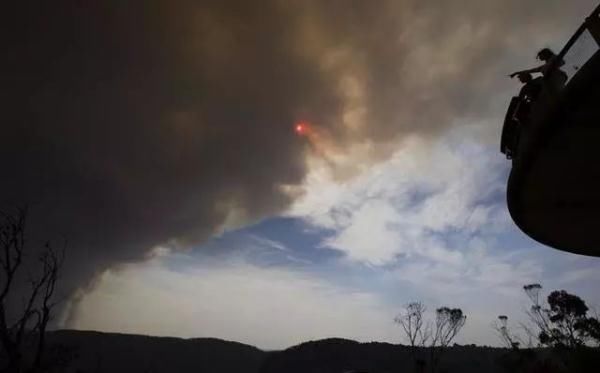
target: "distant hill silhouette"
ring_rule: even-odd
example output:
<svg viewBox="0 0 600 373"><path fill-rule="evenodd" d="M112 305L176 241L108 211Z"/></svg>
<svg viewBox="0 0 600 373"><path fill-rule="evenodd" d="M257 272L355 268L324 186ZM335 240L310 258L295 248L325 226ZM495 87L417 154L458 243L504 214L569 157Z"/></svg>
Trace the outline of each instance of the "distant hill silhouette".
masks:
<svg viewBox="0 0 600 373"><path fill-rule="evenodd" d="M49 346L53 350L59 347L62 354L68 356L69 362L58 371L88 373L99 373L103 372L124 373L194 372L227 373L258 372L267 352L248 345L211 338L186 339L167 337L158 337L86 331L61 330L48 333Z"/></svg>
<svg viewBox="0 0 600 373"><path fill-rule="evenodd" d="M370 373L405 372L410 373L414 372L413 361L409 353L409 348L405 346L379 342L361 343L349 340L335 338L303 343L283 351L270 353L259 373L274 373L279 372L294 373L298 372L325 373L366 372ZM458 346L451 348L445 356L440 371L446 370L450 372L482 372L491 373L504 371L495 362L507 349L480 347Z"/></svg>
<svg viewBox="0 0 600 373"><path fill-rule="evenodd" d="M65 364L57 367L56 372L80 373L126 372L135 373L187 372L202 373L401 373L414 373L414 366L407 346L376 342L362 343L350 340L335 338L306 342L281 351L263 351L255 347L240 343L211 338L184 339L169 337L158 337L85 331L60 330L48 333L49 353L57 352L65 360ZM459 372L463 373L478 372L494 373L507 372L532 372L545 371L535 367L539 358L546 359L555 353L550 350L523 350L516 352L501 348L456 345L447 350L439 367L439 372ZM585 361L587 367L599 365L600 355L597 350L590 350L578 360ZM566 371L580 372L590 372L589 368L581 369L572 364Z"/></svg>
<svg viewBox="0 0 600 373"><path fill-rule="evenodd" d="M317 341L306 342L283 351L271 353L267 358L260 373L266 373L285 372L289 373L300 372L312 372L317 373L324 372L398 372L400 368L411 362L407 348L386 343L361 343L349 340L333 338Z"/></svg>

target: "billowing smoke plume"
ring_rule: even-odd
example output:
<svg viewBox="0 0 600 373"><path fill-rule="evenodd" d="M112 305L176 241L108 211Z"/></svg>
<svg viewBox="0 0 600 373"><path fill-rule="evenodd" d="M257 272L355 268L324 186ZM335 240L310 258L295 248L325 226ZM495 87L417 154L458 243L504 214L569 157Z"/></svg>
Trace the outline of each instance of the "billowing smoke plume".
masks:
<svg viewBox="0 0 600 373"><path fill-rule="evenodd" d="M301 184L306 171L305 157L310 148L293 130L295 121L304 120L319 128L339 150L356 143L391 144L409 134L436 136L465 116L474 121L494 110L497 76L509 73L517 49L523 59L534 55L534 49L523 54L521 48L557 36L556 23L576 21L585 14L570 12L563 1L499 2L495 5L478 1L427 2L421 1L146 1L142 2L100 1L22 2L2 12L9 17L10 40L3 44L0 153L0 207L29 204L34 240L67 236L69 249L65 280L70 290L86 285L98 272L122 262L142 259L155 245L187 246L201 241L227 224L238 224L282 211L291 201L285 187ZM592 0L576 9L591 8Z"/></svg>

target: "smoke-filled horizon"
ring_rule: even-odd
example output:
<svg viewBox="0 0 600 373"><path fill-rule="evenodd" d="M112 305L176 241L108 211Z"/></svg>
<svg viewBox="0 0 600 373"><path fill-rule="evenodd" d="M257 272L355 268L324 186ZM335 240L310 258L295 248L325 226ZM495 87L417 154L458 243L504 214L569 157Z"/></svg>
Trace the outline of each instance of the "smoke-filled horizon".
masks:
<svg viewBox="0 0 600 373"><path fill-rule="evenodd" d="M426 148L456 129L469 126L471 135L481 144L496 144L500 124L489 120L502 114L507 96L515 86L505 75L534 61L535 50L548 45L558 49L595 3L582 0L566 7L563 1L503 2L460 1L428 3L420 1L267 1L262 2L232 1L62 2L10 5L9 42L4 46L2 132L0 139L0 207L5 210L28 204L33 245L47 239L68 238L68 252L63 284L65 294L88 290L104 271L150 258L159 246L181 251L200 245L216 234L286 212L311 191L306 182L316 163L329 169L340 183L360 177L366 169L390 158L411 139L418 138ZM297 123L306 122L320 134L318 145L294 131Z"/></svg>

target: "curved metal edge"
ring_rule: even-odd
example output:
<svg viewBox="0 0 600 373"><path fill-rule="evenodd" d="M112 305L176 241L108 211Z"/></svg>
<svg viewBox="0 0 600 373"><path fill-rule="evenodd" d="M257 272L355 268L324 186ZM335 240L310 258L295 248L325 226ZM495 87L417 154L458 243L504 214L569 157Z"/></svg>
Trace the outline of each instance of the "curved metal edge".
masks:
<svg viewBox="0 0 600 373"><path fill-rule="evenodd" d="M523 220L522 206L519 200L519 190L533 162L536 153L535 149L542 145L555 128L561 124L554 118L561 118L561 112L570 107L569 103L573 100L577 100L579 96L588 92L587 88L597 83L600 79L600 50L593 55L571 80L557 101L557 108L540 123L536 132L532 137L533 139L526 150L520 153L520 157L514 161L507 183L507 203L509 214L519 229L528 236L538 242L558 250L589 257L600 257L600 253L593 254L589 252L589 248L573 247L564 246L562 242L557 242L530 228Z"/></svg>

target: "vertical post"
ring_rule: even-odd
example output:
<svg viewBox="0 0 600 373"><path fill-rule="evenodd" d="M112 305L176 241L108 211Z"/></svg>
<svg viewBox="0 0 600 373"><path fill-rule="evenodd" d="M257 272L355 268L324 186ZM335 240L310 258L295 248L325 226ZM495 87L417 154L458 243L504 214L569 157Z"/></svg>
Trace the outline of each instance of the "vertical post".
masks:
<svg viewBox="0 0 600 373"><path fill-rule="evenodd" d="M586 19L586 26L588 30L600 48L600 16L599 12L595 12Z"/></svg>

